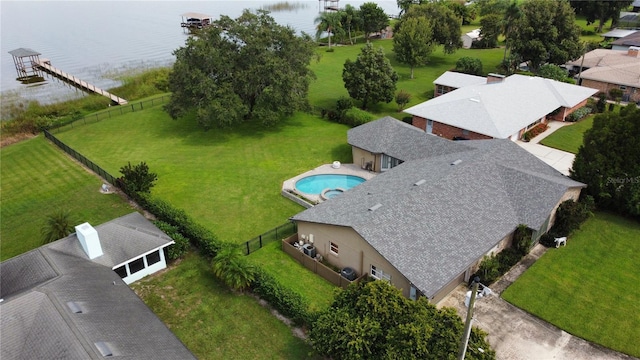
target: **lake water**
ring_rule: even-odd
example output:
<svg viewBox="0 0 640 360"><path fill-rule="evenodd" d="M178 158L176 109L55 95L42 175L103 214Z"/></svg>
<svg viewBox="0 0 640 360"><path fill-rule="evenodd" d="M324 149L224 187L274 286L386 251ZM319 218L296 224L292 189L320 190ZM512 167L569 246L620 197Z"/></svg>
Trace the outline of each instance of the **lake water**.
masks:
<svg viewBox="0 0 640 360"><path fill-rule="evenodd" d="M187 35L180 26L181 14L188 12L198 12L210 15L215 19L222 14L235 18L240 15L243 9L258 9L279 3L279 1L24 1L4 1L0 2L0 63L1 67L0 86L2 104L29 99L36 99L45 103L83 96L81 92L59 81L47 77L44 83L25 85L16 80L17 76L10 51L19 48L29 48L41 53L40 58L48 58L53 66L104 89L118 86L117 75L142 69L170 65L174 60L173 51L184 45ZM290 26L300 32L315 34L314 20L325 2L316 0L288 1L297 8L286 11L275 11L270 14L278 23ZM374 1L389 14L398 14L397 1ZM358 7L366 1L342 1L338 3L342 7L348 4Z"/></svg>

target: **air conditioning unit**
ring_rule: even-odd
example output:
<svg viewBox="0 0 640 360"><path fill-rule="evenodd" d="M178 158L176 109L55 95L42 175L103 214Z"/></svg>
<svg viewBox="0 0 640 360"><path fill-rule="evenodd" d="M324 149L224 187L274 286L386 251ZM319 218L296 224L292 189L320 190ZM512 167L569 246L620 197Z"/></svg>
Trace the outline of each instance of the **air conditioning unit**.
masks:
<svg viewBox="0 0 640 360"><path fill-rule="evenodd" d="M341 270L341 276L348 280L352 281L356 280L357 276L357 274L355 270L353 268L349 267L346 267Z"/></svg>
<svg viewBox="0 0 640 360"><path fill-rule="evenodd" d="M303 245L303 253L313 258L315 258L316 254L316 249L314 245L310 244L307 244Z"/></svg>

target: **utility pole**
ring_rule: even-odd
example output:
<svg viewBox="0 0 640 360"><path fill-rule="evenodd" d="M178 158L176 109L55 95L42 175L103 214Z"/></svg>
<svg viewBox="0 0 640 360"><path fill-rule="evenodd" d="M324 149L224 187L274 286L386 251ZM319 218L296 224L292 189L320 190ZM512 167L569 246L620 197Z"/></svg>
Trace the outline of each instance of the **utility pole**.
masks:
<svg viewBox="0 0 640 360"><path fill-rule="evenodd" d="M473 279L472 286L471 295L468 307L468 310L462 340L460 345L459 352L458 360L464 360L471 331L471 326L475 301L480 281L479 277L477 276Z"/></svg>

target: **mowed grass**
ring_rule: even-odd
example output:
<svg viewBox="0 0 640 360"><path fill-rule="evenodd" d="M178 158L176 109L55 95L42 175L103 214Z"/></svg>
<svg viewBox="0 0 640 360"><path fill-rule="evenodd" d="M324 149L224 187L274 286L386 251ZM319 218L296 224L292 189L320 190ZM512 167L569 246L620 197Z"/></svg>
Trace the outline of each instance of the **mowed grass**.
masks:
<svg viewBox="0 0 640 360"><path fill-rule="evenodd" d="M586 131L592 127L594 116L592 115L573 124L562 127L541 141L541 144L550 147L576 154L583 143L583 136Z"/></svg>
<svg viewBox="0 0 640 360"><path fill-rule="evenodd" d="M77 224L87 222L97 225L134 211L129 204L116 194L105 195L99 192L102 183L101 179L89 172L73 161L65 154L52 145L42 136L34 138L0 149L1 175L0 220L0 259L4 260L41 246L41 229L48 215L59 209L68 210Z"/></svg>
<svg viewBox="0 0 640 360"><path fill-rule="evenodd" d="M640 357L640 327L640 289L639 284L640 278L638 265L640 261L640 223L607 213L596 213L569 240L566 247L551 249L502 294L503 298L515 305L577 336L636 357Z"/></svg>
<svg viewBox="0 0 640 360"><path fill-rule="evenodd" d="M346 126L329 122L307 114L299 114L284 120L277 127L267 128L253 124L246 124L233 129L202 131L191 117L174 121L159 106L55 134L58 138L97 163L115 176L119 176L119 169L129 161L133 164L145 161L159 177L151 193L184 210L198 222L212 230L221 240L240 243L283 223L291 216L303 210L301 206L280 195L283 181L316 167L336 160L346 163L351 161L351 151L346 141Z"/></svg>
<svg viewBox="0 0 640 360"><path fill-rule="evenodd" d="M282 251L280 242L273 242L259 250L250 254L248 258L251 263L258 265L274 276L282 283L292 290L302 295L309 303L309 311L320 311L328 308L333 300L335 292L338 288L324 279L316 275Z"/></svg>
<svg viewBox="0 0 640 360"><path fill-rule="evenodd" d="M291 329L271 314L269 309L262 306L251 295L234 293L215 279L206 260L195 253L190 253L176 266L172 266L165 272L140 280L131 286L153 311L188 348L198 359L308 359L312 350L303 340L293 336Z"/></svg>
<svg viewBox="0 0 640 360"><path fill-rule="evenodd" d="M430 57L428 65L414 68L414 79L410 79L410 67L398 62L392 50L393 46L393 40L374 40L373 45L377 48L382 47L387 57L398 74L397 90L404 90L412 94L412 99L408 106L416 105L432 97L434 90L433 81L446 71L455 69L455 62L462 57L478 58L483 62L483 73L496 72L503 56L504 48L486 49L461 49L453 54L444 54L441 47L437 47ZM337 100L342 96L349 97L342 78L342 72L346 58L355 61L362 48L366 45L363 41L352 46L340 46L332 47L333 52L327 52L323 46L317 50L321 60L312 62L311 67L318 78L310 84L309 100L316 110L323 108L328 109L333 109ZM379 103L371 106L370 111L379 117L389 115L401 119L405 114L398 112L397 103L393 101L389 103Z"/></svg>

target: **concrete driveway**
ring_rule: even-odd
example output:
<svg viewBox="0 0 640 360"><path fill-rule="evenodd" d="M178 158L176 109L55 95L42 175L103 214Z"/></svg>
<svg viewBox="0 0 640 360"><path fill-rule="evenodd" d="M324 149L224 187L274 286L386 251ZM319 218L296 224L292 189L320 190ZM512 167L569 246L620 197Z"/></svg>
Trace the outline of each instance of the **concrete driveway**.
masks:
<svg viewBox="0 0 640 360"><path fill-rule="evenodd" d="M541 245L537 245L525 258L491 288L496 294L478 299L475 304L474 320L473 325L478 327L488 332L488 341L496 352L497 360L546 360L550 359L561 360L625 360L638 359L597 345L570 334L508 303L498 295L543 254L547 250ZM467 311L464 305L464 298L467 291L466 286L461 285L437 305L456 308L460 316L465 320Z"/></svg>
<svg viewBox="0 0 640 360"><path fill-rule="evenodd" d="M539 142L561 127L573 124L569 122L549 121L547 130L534 138L529 142L517 141L517 144L546 163L562 173L568 176L574 160L575 156L574 154L545 146L539 144Z"/></svg>

